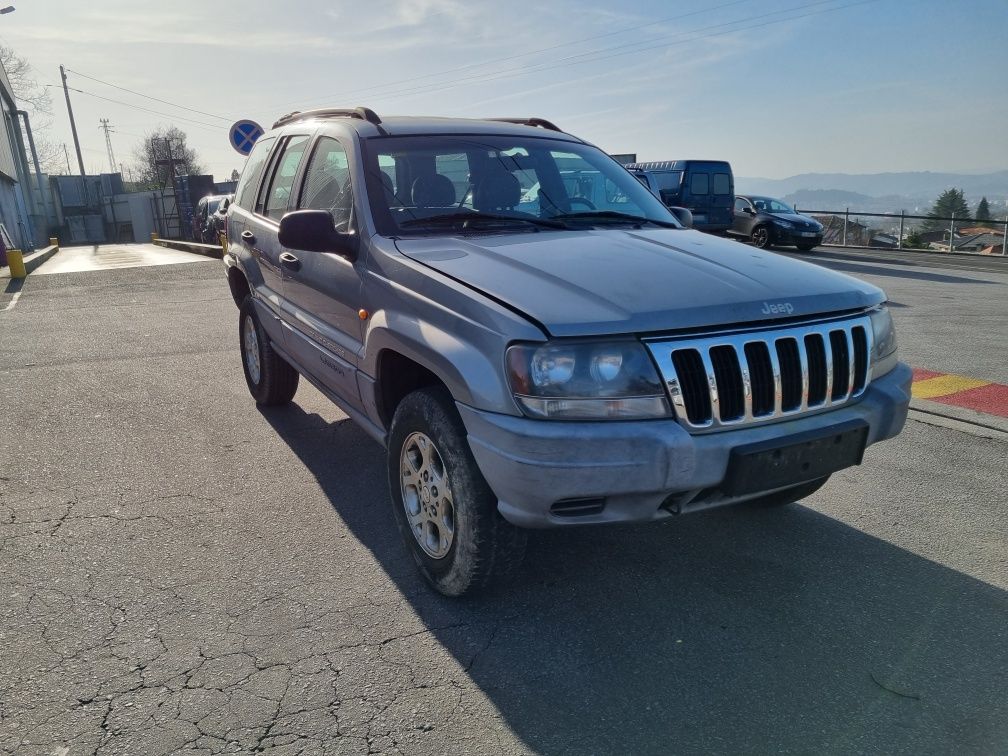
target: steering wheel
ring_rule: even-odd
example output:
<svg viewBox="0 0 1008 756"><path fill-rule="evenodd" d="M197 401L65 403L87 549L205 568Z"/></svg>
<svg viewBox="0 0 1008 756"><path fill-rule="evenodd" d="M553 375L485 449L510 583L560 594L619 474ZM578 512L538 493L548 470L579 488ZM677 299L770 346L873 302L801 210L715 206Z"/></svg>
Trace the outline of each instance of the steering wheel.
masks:
<svg viewBox="0 0 1008 756"><path fill-rule="evenodd" d="M581 197L570 197L568 201L572 205L576 203L581 203L585 206L590 210L595 210L597 209L596 205L589 200L585 198Z"/></svg>

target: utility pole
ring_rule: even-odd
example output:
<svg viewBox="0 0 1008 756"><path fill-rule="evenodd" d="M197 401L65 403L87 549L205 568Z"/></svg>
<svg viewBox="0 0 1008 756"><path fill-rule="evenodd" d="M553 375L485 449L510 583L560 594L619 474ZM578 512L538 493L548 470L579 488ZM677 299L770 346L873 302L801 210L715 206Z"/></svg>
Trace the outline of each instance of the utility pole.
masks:
<svg viewBox="0 0 1008 756"><path fill-rule="evenodd" d="M108 157L110 168L110 173L116 173L116 162L114 156L109 133L114 132L107 118L100 119L101 129L104 130Z"/></svg>
<svg viewBox="0 0 1008 756"><path fill-rule="evenodd" d="M72 175L72 171L71 169L67 146L63 142L63 147L67 164L68 175Z"/></svg>
<svg viewBox="0 0 1008 756"><path fill-rule="evenodd" d="M73 137L81 176L85 176L85 172L79 140L67 85L67 79L64 68L61 64L60 71L70 123Z"/></svg>

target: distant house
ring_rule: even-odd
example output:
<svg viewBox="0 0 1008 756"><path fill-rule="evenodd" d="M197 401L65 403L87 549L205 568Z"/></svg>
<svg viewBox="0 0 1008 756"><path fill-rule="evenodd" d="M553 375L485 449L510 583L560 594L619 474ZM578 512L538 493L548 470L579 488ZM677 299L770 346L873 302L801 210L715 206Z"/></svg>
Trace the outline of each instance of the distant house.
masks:
<svg viewBox="0 0 1008 756"><path fill-rule="evenodd" d="M846 221L846 236L844 233L845 217L836 215L817 215L813 217L823 225L823 244L838 245L845 244L855 246L869 246L873 232L865 225L854 221Z"/></svg>

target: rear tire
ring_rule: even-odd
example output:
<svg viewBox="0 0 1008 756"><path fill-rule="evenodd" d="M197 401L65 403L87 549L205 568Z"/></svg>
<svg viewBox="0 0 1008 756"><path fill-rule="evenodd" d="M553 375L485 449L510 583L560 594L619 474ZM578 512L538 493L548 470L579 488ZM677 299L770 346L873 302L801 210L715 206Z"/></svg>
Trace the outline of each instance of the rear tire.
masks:
<svg viewBox="0 0 1008 756"><path fill-rule="evenodd" d="M251 296L246 296L240 307L239 316L239 344L242 357L242 364L249 391L258 404L264 406L289 404L296 393L299 381L299 374L282 358L275 352L270 343L269 338L262 327Z"/></svg>
<svg viewBox="0 0 1008 756"><path fill-rule="evenodd" d="M750 243L754 246L760 249L766 249L770 247L770 231L768 225L759 225L752 229L750 236Z"/></svg>
<svg viewBox="0 0 1008 756"><path fill-rule="evenodd" d="M828 481L830 476L827 476L780 491L745 502L748 506L760 508L769 508L785 506L791 504L811 495L822 487Z"/></svg>
<svg viewBox="0 0 1008 756"><path fill-rule="evenodd" d="M796 245L797 249L802 252L809 252L813 250L816 245L812 244L803 243Z"/></svg>
<svg viewBox="0 0 1008 756"><path fill-rule="evenodd" d="M391 425L388 450L388 471L390 494L396 524L421 573L436 590L445 595L455 597L479 591L515 572L521 563L526 543L526 532L506 522L497 509L497 499L479 470L468 444L466 431L450 396L442 387L430 387L409 393L398 405Z"/></svg>

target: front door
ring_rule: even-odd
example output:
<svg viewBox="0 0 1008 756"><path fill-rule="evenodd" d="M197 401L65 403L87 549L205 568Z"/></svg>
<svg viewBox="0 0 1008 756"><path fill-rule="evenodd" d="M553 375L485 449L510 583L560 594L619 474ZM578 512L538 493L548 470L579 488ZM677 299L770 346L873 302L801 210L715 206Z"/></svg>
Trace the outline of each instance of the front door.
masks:
<svg viewBox="0 0 1008 756"><path fill-rule="evenodd" d="M356 374L362 349L363 326L360 314L362 257L354 263L339 254L286 250L285 259L297 258L284 264L285 338L287 348L302 367L351 406L360 409L361 403ZM353 197L347 152L338 140L323 135L314 145L305 172L300 194L292 208L326 210L332 214L337 230L348 231L353 225Z"/></svg>

